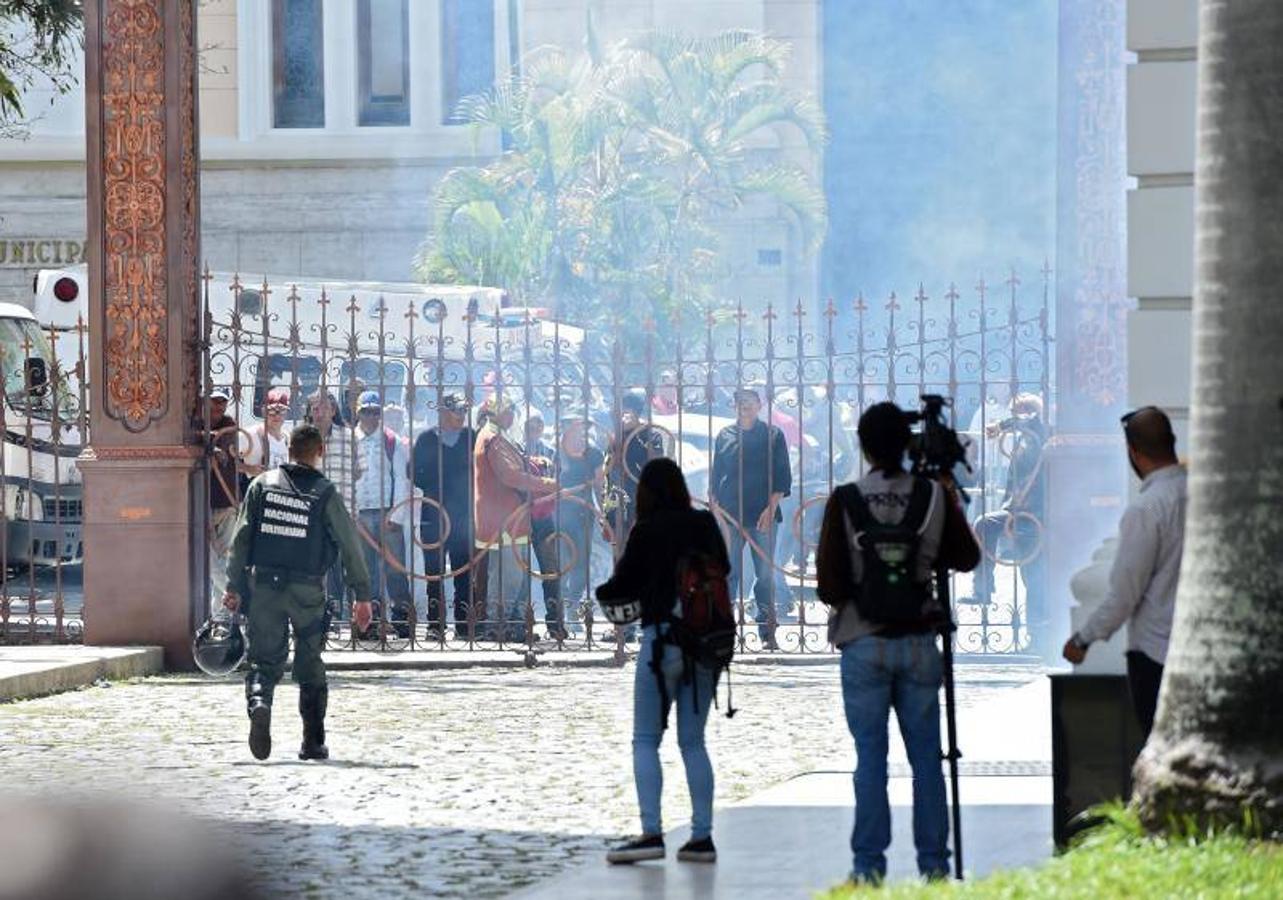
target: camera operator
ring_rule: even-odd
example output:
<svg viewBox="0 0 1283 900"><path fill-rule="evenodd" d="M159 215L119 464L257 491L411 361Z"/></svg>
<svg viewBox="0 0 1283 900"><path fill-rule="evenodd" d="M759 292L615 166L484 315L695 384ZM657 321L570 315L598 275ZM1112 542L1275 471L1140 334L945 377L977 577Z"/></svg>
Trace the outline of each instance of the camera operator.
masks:
<svg viewBox="0 0 1283 900"><path fill-rule="evenodd" d="M1048 626L1044 586L1045 552L1041 545L1044 521L1045 475L1042 460L1047 434L1043 418L1043 402L1037 395L1022 392L1012 400L1012 416L986 428L987 437L994 438L1010 434L1012 442L1002 505L999 510L981 517L976 524L976 533L985 552L976 574L971 602L985 605L991 601L995 584L995 564L1000 541L1007 535L1011 552L1016 560L1025 592L1025 618L1034 652L1045 654Z"/></svg>
<svg viewBox="0 0 1283 900"><path fill-rule="evenodd" d="M914 835L920 874L930 879L949 876L948 817L941 751L939 692L944 663L935 638L948 616L932 590L933 572L943 548L951 560L959 555L958 546L976 548L958 503L951 476L941 475L937 482L905 471L905 457L911 441L910 417L892 403L879 403L867 409L858 422L858 438L871 471L856 482L838 486L826 506L817 556L818 596L829 608L829 640L841 651L841 678L846 717L857 751L855 824L851 840L853 859L852 879L858 883L879 883L886 874L885 852L890 842L890 813L887 792L888 718L894 707L913 773Z"/></svg>

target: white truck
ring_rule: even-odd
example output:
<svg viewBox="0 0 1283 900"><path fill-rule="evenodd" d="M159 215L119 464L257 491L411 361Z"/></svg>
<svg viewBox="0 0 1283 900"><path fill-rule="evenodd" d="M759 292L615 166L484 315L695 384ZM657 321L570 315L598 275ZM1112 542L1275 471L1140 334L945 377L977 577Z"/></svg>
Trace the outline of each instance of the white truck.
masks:
<svg viewBox="0 0 1283 900"><path fill-rule="evenodd" d="M4 383L3 417L4 437L0 452L0 480L3 484L4 544L1 557L8 569L81 563L82 482L77 463L82 447L84 393L80 381L81 364L87 349L83 332L77 326L80 301L77 286L69 280L50 279L42 294L38 277L35 311L14 303L0 303L0 362Z"/></svg>
<svg viewBox="0 0 1283 900"><path fill-rule="evenodd" d="M407 384L418 386L410 413L416 433L432 424L437 383L462 387L471 361L473 383L482 391L485 371L498 356L507 364L521 363L527 347L544 371L556 363L562 367L555 381L576 385L582 377L580 358L584 330L550 321L546 310L506 307L502 290L484 287L367 282L213 273L201 284L210 319L208 385L238 390L231 412L246 430L261 420L266 392L274 386L294 387L291 418L302 418L305 397L323 383L339 397L359 387L380 389L385 401L407 405ZM81 478L75 461L82 449L84 387L79 374L87 370L87 266L42 270L36 275L31 311L17 304L0 304L0 357L5 375L5 432L0 477L4 484L5 558L10 566L66 564L81 562Z"/></svg>

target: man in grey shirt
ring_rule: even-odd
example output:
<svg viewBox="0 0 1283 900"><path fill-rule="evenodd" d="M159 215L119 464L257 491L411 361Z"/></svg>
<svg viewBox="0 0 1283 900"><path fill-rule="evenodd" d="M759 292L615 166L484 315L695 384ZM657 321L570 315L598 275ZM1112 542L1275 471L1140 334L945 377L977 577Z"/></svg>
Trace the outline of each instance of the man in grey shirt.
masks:
<svg viewBox="0 0 1283 900"><path fill-rule="evenodd" d="M1128 625L1127 677L1136 714L1146 738L1152 728L1172 624L1182 554L1187 495L1186 474L1175 453L1175 438L1169 418L1157 407L1144 407L1122 418L1131 466L1142 481L1138 498L1126 508L1120 523L1118 548L1111 572L1106 600L1093 613L1084 627L1066 641L1063 657L1074 664L1082 662L1091 643L1111 637L1125 621Z"/></svg>

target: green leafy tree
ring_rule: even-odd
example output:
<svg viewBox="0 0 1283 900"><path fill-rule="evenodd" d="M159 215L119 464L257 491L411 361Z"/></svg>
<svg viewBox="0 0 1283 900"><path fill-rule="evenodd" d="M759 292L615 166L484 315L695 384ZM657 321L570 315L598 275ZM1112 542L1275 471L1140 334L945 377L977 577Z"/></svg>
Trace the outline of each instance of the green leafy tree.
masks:
<svg viewBox="0 0 1283 900"><path fill-rule="evenodd" d="M590 23L586 50L573 58L556 47L533 52L522 75L486 95L466 99L460 111L475 127L496 129L504 136L505 152L490 165L455 169L445 176L436 189L434 231L421 256L420 271L425 279L505 287L520 302L557 305L566 319L589 326L639 326L645 318L668 318L676 308L716 309L713 288L729 274L720 254L719 226L752 198L766 198L794 220L808 252L818 248L827 219L823 194L805 169L780 159L778 127L795 129L813 151L824 142L824 119L813 99L782 84L789 45L754 32L734 31L707 38L653 32L600 50Z"/></svg>
<svg viewBox="0 0 1283 900"><path fill-rule="evenodd" d="M76 74L72 69L76 50L82 38L83 9L80 0L0 0L0 136L23 135L29 111L23 105L23 91L39 81L46 81L62 94L76 85Z"/></svg>

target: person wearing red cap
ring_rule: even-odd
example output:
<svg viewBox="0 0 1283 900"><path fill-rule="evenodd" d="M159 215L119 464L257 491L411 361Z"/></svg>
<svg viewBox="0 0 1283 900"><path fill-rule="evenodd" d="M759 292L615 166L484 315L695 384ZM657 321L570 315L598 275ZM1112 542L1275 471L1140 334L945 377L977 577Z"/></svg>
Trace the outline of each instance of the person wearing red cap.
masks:
<svg viewBox="0 0 1283 900"><path fill-rule="evenodd" d="M268 390L263 406L264 422L251 429L252 440L243 466L244 473L252 477L275 468L288 461L289 431L283 425L290 408L291 398L290 391L282 386Z"/></svg>

